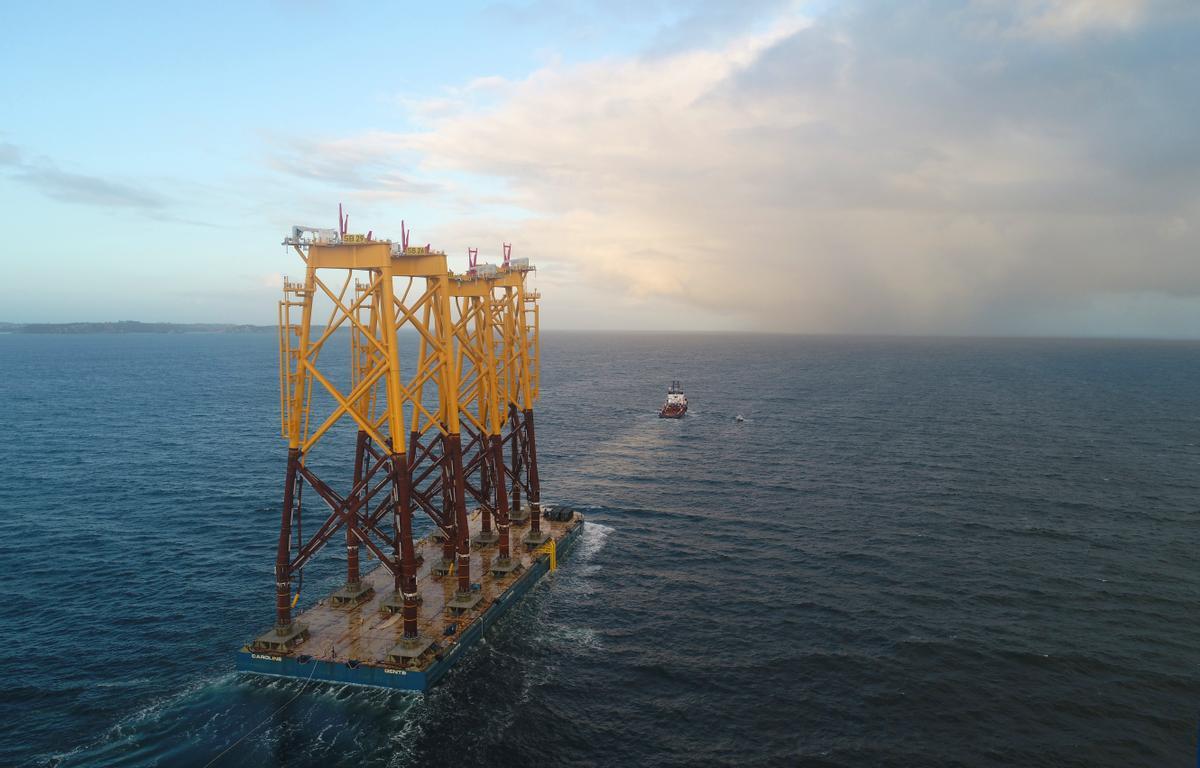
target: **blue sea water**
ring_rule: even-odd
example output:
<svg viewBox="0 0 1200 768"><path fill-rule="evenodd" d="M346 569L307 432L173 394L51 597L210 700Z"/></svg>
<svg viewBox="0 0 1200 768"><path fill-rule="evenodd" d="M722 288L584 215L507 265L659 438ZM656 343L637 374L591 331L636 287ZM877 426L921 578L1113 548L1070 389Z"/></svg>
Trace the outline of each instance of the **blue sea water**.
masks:
<svg viewBox="0 0 1200 768"><path fill-rule="evenodd" d="M0 335L0 765L181 766L227 765L356 766L458 765L1159 766L1194 764L1200 697L1200 344L1109 341L901 339L545 333L538 437L544 495L579 507L590 520L580 547L428 696L234 676L232 652L272 621L272 567L285 448L279 436L274 335ZM306 601L338 586L341 564L333 547L306 576ZM655 418L671 378L684 381L692 411L680 422Z"/></svg>

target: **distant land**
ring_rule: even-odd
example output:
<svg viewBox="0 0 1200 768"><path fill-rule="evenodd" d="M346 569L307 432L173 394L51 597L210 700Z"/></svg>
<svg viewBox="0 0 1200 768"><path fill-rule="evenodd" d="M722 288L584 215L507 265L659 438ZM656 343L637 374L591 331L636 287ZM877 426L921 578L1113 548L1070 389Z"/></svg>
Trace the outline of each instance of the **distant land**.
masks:
<svg viewBox="0 0 1200 768"><path fill-rule="evenodd" d="M110 322L38 323L0 323L0 333L51 334L59 335L104 333L111 334L150 333L157 334L180 333L253 333L275 331L277 326L241 324L193 323L163 323L132 321Z"/></svg>

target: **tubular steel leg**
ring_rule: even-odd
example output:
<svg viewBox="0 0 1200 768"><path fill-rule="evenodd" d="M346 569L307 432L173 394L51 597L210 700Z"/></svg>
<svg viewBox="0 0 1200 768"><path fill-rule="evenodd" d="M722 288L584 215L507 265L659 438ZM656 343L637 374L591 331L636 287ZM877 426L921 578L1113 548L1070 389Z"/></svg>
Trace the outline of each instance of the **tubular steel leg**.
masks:
<svg viewBox="0 0 1200 768"><path fill-rule="evenodd" d="M478 440L480 455L479 467L480 475L480 494L485 501L481 506L481 532L485 534L492 532L492 513L490 509L491 504L494 472L492 466L492 451L487 437L481 433Z"/></svg>
<svg viewBox="0 0 1200 768"><path fill-rule="evenodd" d="M454 506L452 472L450 466L450 450L447 435L440 438L442 445L442 455L439 459L440 464L439 468L441 481L442 508L443 514L446 519L457 521ZM450 526L448 530L443 528L443 560L448 564L454 562L456 551L456 524Z"/></svg>
<svg viewBox="0 0 1200 768"><path fill-rule="evenodd" d="M509 518L508 499L505 486L505 471L503 461L503 448L501 435L493 435L490 439L491 443L492 461L491 463L495 486L496 511L497 523L499 534L499 558L507 561L510 557Z"/></svg>
<svg viewBox="0 0 1200 768"><path fill-rule="evenodd" d="M410 432L408 455L409 467L410 471L414 468L418 458L419 442L420 433L417 431Z"/></svg>
<svg viewBox="0 0 1200 768"><path fill-rule="evenodd" d="M455 543L457 551L457 561L456 565L458 592L462 594L469 594L471 586L470 561L470 537L465 500L465 487L463 475L461 439L459 434L451 434L444 437L449 459L450 480L454 483L453 490L455 529Z"/></svg>
<svg viewBox="0 0 1200 768"><path fill-rule="evenodd" d="M407 462L403 454L391 454L391 464L394 499L394 530L399 539L400 567L395 577L395 586L403 595L403 636L407 639L414 639L418 636L417 621L417 592L415 551L412 536L411 479Z"/></svg>
<svg viewBox="0 0 1200 768"><path fill-rule="evenodd" d="M512 488L512 501L511 510L516 513L520 512L521 505L520 480L520 435L518 429L518 420L516 406L510 404L510 413L512 429L511 448L512 461L510 466L513 468L515 477Z"/></svg>
<svg viewBox="0 0 1200 768"><path fill-rule="evenodd" d="M292 623L290 601L290 570L289 565L292 509L297 470L300 460L300 449L289 449L282 508L282 513L275 568L276 590L276 629L281 635L289 629Z"/></svg>
<svg viewBox="0 0 1200 768"><path fill-rule="evenodd" d="M347 575L346 588L348 592L355 592L361 585L361 579L359 557L359 542L356 534L358 515L357 509L359 505L357 496L352 496L348 505L352 511L352 515L346 529L347 569ZM365 431L359 430L357 436L354 472L354 487L361 482L363 475L363 466L366 449L367 436Z"/></svg>
<svg viewBox="0 0 1200 768"><path fill-rule="evenodd" d="M535 434L533 413L532 409L526 409L524 413L528 452L527 458L528 464L527 470L528 476L528 491L530 507L530 523L531 531L535 533L540 532L540 486L538 477Z"/></svg>

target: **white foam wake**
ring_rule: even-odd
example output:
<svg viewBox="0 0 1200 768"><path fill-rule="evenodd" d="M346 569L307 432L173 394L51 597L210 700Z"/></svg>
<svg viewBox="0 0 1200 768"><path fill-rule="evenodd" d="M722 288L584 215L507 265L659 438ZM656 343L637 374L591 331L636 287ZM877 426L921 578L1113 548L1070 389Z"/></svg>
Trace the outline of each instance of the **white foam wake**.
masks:
<svg viewBox="0 0 1200 768"><path fill-rule="evenodd" d="M589 562L604 546L610 534L616 531L613 527L590 521L585 521L585 527L579 545L579 551L574 557L580 562Z"/></svg>

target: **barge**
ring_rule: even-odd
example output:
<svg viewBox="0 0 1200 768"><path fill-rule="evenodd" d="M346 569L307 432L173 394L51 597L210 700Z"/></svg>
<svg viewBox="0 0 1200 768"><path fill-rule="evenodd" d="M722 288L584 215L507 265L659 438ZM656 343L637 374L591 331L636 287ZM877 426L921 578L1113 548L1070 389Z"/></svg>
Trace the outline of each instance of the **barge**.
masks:
<svg viewBox="0 0 1200 768"><path fill-rule="evenodd" d="M421 595L418 623L424 648L415 658L402 649L401 615L389 612L385 602L391 592L392 576L382 564L363 577L370 596L358 603L340 604L334 592L295 618L305 639L286 648L272 642L272 629L245 645L237 654L236 669L242 673L421 692L429 691L484 635L488 628L515 604L571 550L582 534L585 520L578 511L546 509L541 520L542 534L548 534L545 544L514 547L510 565L495 571L497 552L494 545L474 547L471 556L471 573L481 575L476 585L479 602L473 607L464 609L452 606L456 590L453 575L438 575L436 567L442 563L442 545L436 534L416 542L419 563L418 579ZM479 534L479 521L472 521L472 533Z"/></svg>
<svg viewBox="0 0 1200 768"><path fill-rule="evenodd" d="M472 248L466 274L451 271L444 251L412 243L402 221L399 242L348 231L348 218L339 207L338 229L294 225L283 241L302 258L304 280L284 280L279 310L280 424L287 451L274 566L274 625L239 649L236 665L240 672L423 692L429 689L571 546L582 533L583 517L566 507L541 505L534 412L539 390L538 292L525 284L534 267L503 244L503 265L479 264ZM344 536L346 579L342 587L297 615L305 565ZM322 353L337 329L348 331L349 366ZM325 326L314 326L314 299L330 298L334 310ZM420 337L417 354L400 350L402 331ZM413 536L420 517L433 522L433 533L420 540ZM347 443L326 439L336 432L355 439L352 456ZM363 558L374 558L374 569L364 568Z"/></svg>

